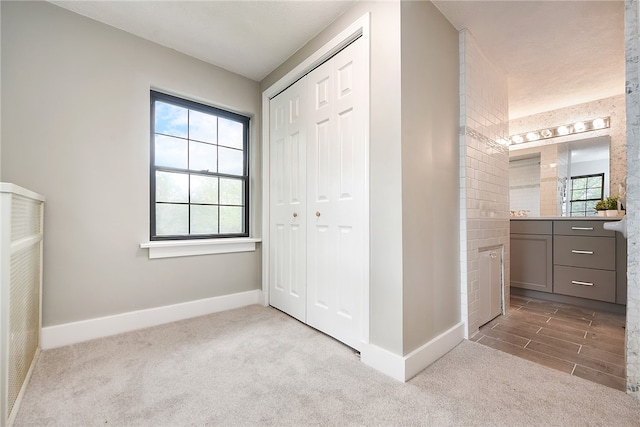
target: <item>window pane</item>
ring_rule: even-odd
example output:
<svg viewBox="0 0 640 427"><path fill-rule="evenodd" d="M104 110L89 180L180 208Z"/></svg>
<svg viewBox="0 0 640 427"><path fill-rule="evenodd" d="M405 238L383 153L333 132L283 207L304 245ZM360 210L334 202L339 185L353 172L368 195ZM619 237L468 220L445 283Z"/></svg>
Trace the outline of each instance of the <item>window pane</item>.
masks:
<svg viewBox="0 0 640 427"><path fill-rule="evenodd" d="M219 144L229 147L236 148L241 150L244 148L243 139L243 124L239 122L230 120L223 118L219 118Z"/></svg>
<svg viewBox="0 0 640 427"><path fill-rule="evenodd" d="M187 130L188 126L188 109L158 101L155 102L155 132L158 133L187 138L188 134Z"/></svg>
<svg viewBox="0 0 640 427"><path fill-rule="evenodd" d="M592 188L598 188L602 187L602 183L603 179L602 176L595 176L591 177L587 177L587 187Z"/></svg>
<svg viewBox="0 0 640 427"><path fill-rule="evenodd" d="M572 180L574 181L572 182L573 188L585 188L587 179L585 178L577 178Z"/></svg>
<svg viewBox="0 0 640 427"><path fill-rule="evenodd" d="M589 201L585 202L586 209L587 213L587 215L596 215L595 206L598 201L596 200L591 200L593 201Z"/></svg>
<svg viewBox="0 0 640 427"><path fill-rule="evenodd" d="M580 200L585 198L585 194L586 194L584 189L575 189L575 188L572 190L572 194L571 199L574 200Z"/></svg>
<svg viewBox="0 0 640 427"><path fill-rule="evenodd" d="M593 189L588 189L587 192L586 198L589 199L600 199L602 195L601 192L602 194L601 188L597 188Z"/></svg>
<svg viewBox="0 0 640 427"><path fill-rule="evenodd" d="M188 205L162 204L156 204L156 234L161 236L164 235L181 235L188 234Z"/></svg>
<svg viewBox="0 0 640 427"><path fill-rule="evenodd" d="M189 123L189 140L196 140L211 143L216 143L217 137L217 117L212 115L192 110L190 110Z"/></svg>
<svg viewBox="0 0 640 427"><path fill-rule="evenodd" d="M216 204L218 203L218 178L198 175L191 175L191 203Z"/></svg>
<svg viewBox="0 0 640 427"><path fill-rule="evenodd" d="M572 205L572 212L584 212L585 210L585 202L573 202Z"/></svg>
<svg viewBox="0 0 640 427"><path fill-rule="evenodd" d="M243 151L221 147L220 146L218 151L219 159L219 172L221 173L237 175L243 175L244 166L243 163Z"/></svg>
<svg viewBox="0 0 640 427"><path fill-rule="evenodd" d="M155 164L158 166L164 166L187 169L187 140L155 134Z"/></svg>
<svg viewBox="0 0 640 427"><path fill-rule="evenodd" d="M186 174L156 171L156 202L179 202L188 203L188 192L189 176Z"/></svg>
<svg viewBox="0 0 640 427"><path fill-rule="evenodd" d="M243 181L241 180L225 178L220 178L220 205L236 205L240 206L243 205Z"/></svg>
<svg viewBox="0 0 640 427"><path fill-rule="evenodd" d="M243 233L243 213L244 209L241 207L236 207L220 206L220 233L230 234L231 233Z"/></svg>
<svg viewBox="0 0 640 427"><path fill-rule="evenodd" d="M195 171L202 171L217 172L217 146L213 145L195 142L191 141L189 144L189 169Z"/></svg>
<svg viewBox="0 0 640 427"><path fill-rule="evenodd" d="M218 234L218 206L211 206L191 205L191 234Z"/></svg>

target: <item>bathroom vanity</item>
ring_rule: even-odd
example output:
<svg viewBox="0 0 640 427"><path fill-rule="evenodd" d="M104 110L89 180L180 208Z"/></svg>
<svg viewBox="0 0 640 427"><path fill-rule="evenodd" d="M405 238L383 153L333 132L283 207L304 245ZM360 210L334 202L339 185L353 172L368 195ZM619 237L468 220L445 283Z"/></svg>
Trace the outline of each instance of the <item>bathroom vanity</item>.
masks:
<svg viewBox="0 0 640 427"><path fill-rule="evenodd" d="M615 218L573 217L559 218L512 218L510 242L511 292L515 295L522 295L619 312L624 312L626 301L626 240L620 233L604 229L603 223L619 220Z"/></svg>

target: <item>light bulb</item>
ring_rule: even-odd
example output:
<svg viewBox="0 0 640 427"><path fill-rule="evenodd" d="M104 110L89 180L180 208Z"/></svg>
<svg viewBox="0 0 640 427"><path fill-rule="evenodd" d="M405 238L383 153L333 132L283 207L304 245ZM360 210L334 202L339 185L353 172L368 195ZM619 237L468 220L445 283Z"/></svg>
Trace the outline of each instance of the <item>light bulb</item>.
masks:
<svg viewBox="0 0 640 427"><path fill-rule="evenodd" d="M553 134L551 130L549 129L544 129L546 130L542 130L541 135L542 133L542 137L547 138L549 138L553 136Z"/></svg>
<svg viewBox="0 0 640 427"><path fill-rule="evenodd" d="M605 122L603 118L596 118L598 119L594 119L592 123L594 129L601 129L605 127Z"/></svg>
<svg viewBox="0 0 640 427"><path fill-rule="evenodd" d="M518 144L524 142L524 140L522 136L520 135L515 135L511 137L512 142L516 144Z"/></svg>
<svg viewBox="0 0 640 427"><path fill-rule="evenodd" d="M540 139L540 135L536 132L528 132L526 135L527 140L530 141L535 141L539 139Z"/></svg>
<svg viewBox="0 0 640 427"><path fill-rule="evenodd" d="M584 123L582 122L577 122L574 124L574 128L575 132L581 132L585 131L586 127Z"/></svg>
<svg viewBox="0 0 640 427"><path fill-rule="evenodd" d="M567 135L571 132L570 131L569 127L565 126L561 126L557 128L557 131L559 135Z"/></svg>

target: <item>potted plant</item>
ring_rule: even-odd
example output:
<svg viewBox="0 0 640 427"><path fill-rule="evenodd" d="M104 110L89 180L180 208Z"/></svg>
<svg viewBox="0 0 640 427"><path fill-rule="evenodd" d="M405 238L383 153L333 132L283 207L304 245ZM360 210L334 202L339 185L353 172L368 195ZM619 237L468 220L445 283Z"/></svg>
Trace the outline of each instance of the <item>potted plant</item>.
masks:
<svg viewBox="0 0 640 427"><path fill-rule="evenodd" d="M608 208L608 203L604 200L598 200L595 206L595 210L597 211L597 215L602 217L606 216L606 212Z"/></svg>
<svg viewBox="0 0 640 427"><path fill-rule="evenodd" d="M617 217L618 215L618 197L616 196L610 196L605 199L606 205L607 205L606 216L609 217Z"/></svg>

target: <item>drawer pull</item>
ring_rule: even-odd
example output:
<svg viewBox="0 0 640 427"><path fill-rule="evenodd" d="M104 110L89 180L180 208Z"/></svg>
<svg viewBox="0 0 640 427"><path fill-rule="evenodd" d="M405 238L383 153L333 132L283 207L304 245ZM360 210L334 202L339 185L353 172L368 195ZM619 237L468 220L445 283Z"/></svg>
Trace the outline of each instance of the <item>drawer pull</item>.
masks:
<svg viewBox="0 0 640 427"><path fill-rule="evenodd" d="M592 227L571 227L572 230L588 231L592 231L595 229Z"/></svg>
<svg viewBox="0 0 640 427"><path fill-rule="evenodd" d="M594 283L589 282L577 281L572 280L571 283L575 285L588 286L594 286Z"/></svg>
<svg viewBox="0 0 640 427"><path fill-rule="evenodd" d="M593 255L594 253L593 251L575 250L570 251L575 254L584 254Z"/></svg>

